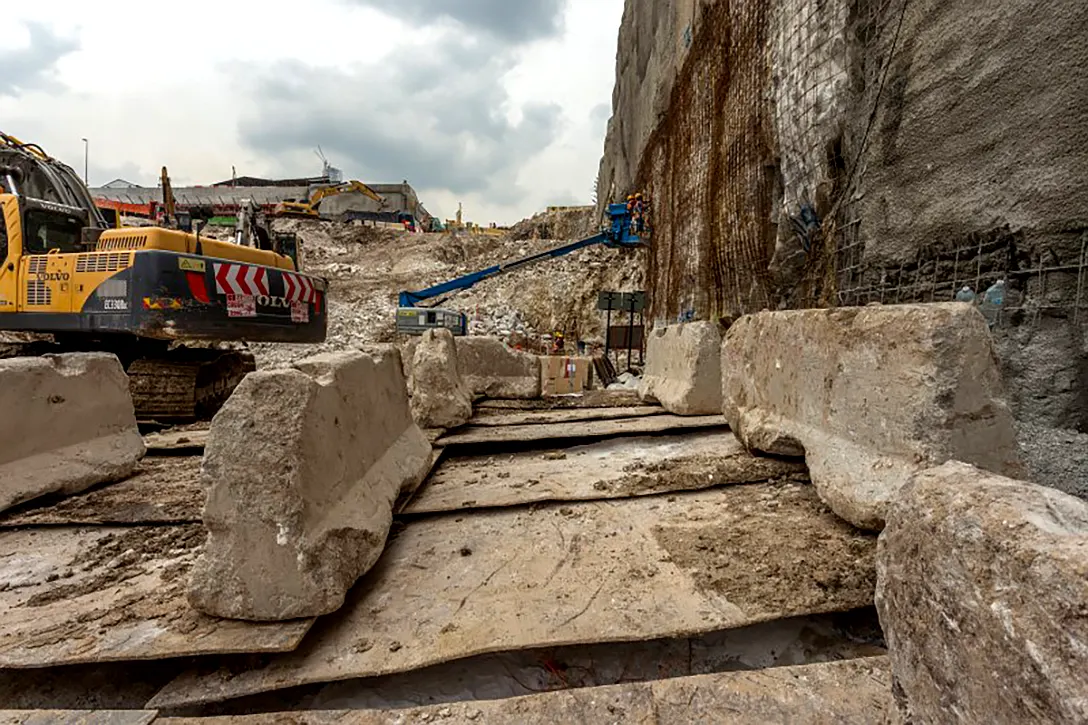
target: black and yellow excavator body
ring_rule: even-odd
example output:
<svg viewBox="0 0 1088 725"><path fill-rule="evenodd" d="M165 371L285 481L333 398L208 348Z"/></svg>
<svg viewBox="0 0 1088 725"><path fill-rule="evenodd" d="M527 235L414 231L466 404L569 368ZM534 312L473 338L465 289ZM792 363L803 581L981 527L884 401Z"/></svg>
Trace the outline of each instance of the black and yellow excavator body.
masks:
<svg viewBox="0 0 1088 725"><path fill-rule="evenodd" d="M240 349L226 349L218 343L319 343L325 340L327 327L326 283L323 279L298 272L291 257L273 251L205 238L193 233L159 227L107 228L78 178L59 162L20 147L22 166L0 164L0 330L53 335L55 343L46 350L100 350L116 353L128 371L139 419L173 422L212 415L246 373L256 368L251 354ZM22 190L35 188L50 199L32 197ZM0 152L12 149L0 142Z"/></svg>

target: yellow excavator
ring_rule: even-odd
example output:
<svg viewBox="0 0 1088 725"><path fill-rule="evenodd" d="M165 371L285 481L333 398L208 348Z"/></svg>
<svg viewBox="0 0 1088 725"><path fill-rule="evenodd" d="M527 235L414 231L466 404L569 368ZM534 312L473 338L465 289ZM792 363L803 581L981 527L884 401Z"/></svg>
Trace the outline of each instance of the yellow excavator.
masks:
<svg viewBox="0 0 1088 725"><path fill-rule="evenodd" d="M297 271L294 259L277 251L210 239L175 227L109 228L84 184L72 169L46 154L41 148L0 132L0 330L48 334L54 343L37 343L8 354L96 350L116 353L129 374L138 418L172 423L213 415L248 371L255 369L252 354L235 349L219 349L206 343L239 342L320 343L326 339L326 281ZM168 217L177 217L167 186Z"/></svg>
<svg viewBox="0 0 1088 725"><path fill-rule="evenodd" d="M312 219L320 219L319 206L324 199L333 196L348 193L360 193L375 201L380 205L385 203L385 199L370 187L357 179L339 184L319 186L312 190L308 199L304 201L284 201L277 205L274 211L274 217L290 217Z"/></svg>

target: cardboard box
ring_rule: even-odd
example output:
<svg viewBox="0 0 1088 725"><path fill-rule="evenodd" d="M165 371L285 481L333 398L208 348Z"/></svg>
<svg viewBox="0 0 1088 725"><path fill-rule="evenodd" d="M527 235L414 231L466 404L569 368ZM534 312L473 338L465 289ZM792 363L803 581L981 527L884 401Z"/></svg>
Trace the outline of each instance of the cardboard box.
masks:
<svg viewBox="0 0 1088 725"><path fill-rule="evenodd" d="M593 366L591 358L581 357L543 357L541 360L542 394L546 396L582 393L590 388L591 378Z"/></svg>

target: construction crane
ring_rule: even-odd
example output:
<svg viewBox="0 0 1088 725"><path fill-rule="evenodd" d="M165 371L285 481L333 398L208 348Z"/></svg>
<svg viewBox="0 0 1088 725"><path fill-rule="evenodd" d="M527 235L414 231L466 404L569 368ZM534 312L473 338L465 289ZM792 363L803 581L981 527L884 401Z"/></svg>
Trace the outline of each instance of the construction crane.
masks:
<svg viewBox="0 0 1088 725"><path fill-rule="evenodd" d="M502 263L416 292L404 291L399 294L396 326L399 333L410 335L421 335L429 329L448 329L455 335L462 336L467 334L467 316L457 311L432 307L419 307L423 303L433 300L440 305L447 295L468 289L489 278L543 261L558 258L592 246L601 245L613 248L628 249L636 248L644 244L641 234L640 222L634 219L631 211L626 204L611 204L608 209L609 223L600 233L588 238L508 262Z"/></svg>
<svg viewBox="0 0 1088 725"><path fill-rule="evenodd" d="M41 351L97 350L115 353L126 367L138 416L144 420L176 421L208 416L222 404L248 371L255 369L253 356L241 350L177 347L178 341L320 343L326 338L325 280L299 273L291 257L269 250L241 246L166 227L110 229L75 172L37 147L0 133L0 330L51 334L56 342ZM176 226L177 213L165 168L163 174L167 223Z"/></svg>
<svg viewBox="0 0 1088 725"><path fill-rule="evenodd" d="M307 201L284 201L277 205L274 212L274 216L285 217L296 217L312 219L320 218L319 207L323 200L332 196L349 193L358 193L368 197L383 206L386 200L370 187L357 179L348 182L332 185L318 186L311 191Z"/></svg>

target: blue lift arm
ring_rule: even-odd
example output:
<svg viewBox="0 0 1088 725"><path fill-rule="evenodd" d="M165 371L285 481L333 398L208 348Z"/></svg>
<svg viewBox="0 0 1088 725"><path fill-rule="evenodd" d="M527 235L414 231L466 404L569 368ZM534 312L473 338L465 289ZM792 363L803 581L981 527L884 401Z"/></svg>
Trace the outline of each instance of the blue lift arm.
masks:
<svg viewBox="0 0 1088 725"><path fill-rule="evenodd" d="M610 224L608 228L600 233L588 238L519 259L493 266L434 286L418 292L405 291L399 294L399 308L412 308L423 302L455 292L468 289L486 279L545 260L558 258L582 249L601 244L615 248L634 248L643 244L639 234L643 230L634 228L636 223L624 204L611 204L609 208Z"/></svg>

